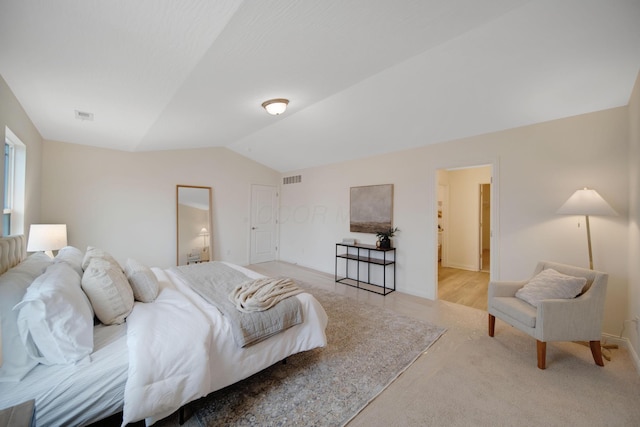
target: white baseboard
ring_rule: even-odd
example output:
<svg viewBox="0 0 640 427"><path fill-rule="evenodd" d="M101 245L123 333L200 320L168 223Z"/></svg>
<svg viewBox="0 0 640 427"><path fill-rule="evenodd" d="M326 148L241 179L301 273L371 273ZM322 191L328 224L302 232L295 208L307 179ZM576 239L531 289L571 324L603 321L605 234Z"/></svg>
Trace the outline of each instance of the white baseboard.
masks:
<svg viewBox="0 0 640 427"><path fill-rule="evenodd" d="M634 363L637 372L640 376L640 358L638 354L631 344L628 338L622 338L618 336L603 333L602 335L603 341L601 342L606 343L616 344L621 347L625 347L629 353Z"/></svg>
<svg viewBox="0 0 640 427"><path fill-rule="evenodd" d="M445 267L458 269L470 271L477 272L479 271L477 267L478 266L460 264L452 263L447 263L446 265L442 265Z"/></svg>

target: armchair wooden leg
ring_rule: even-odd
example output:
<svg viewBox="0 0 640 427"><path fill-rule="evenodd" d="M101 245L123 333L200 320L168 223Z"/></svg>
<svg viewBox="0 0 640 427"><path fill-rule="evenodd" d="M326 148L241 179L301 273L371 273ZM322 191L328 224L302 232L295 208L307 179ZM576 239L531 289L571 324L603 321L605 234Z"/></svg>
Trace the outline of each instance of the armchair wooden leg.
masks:
<svg viewBox="0 0 640 427"><path fill-rule="evenodd" d="M490 314L488 316L488 333L490 337L494 337L495 327L495 316L494 316Z"/></svg>
<svg viewBox="0 0 640 427"><path fill-rule="evenodd" d="M604 366L602 355L601 345L600 341L590 341L590 346L593 357L596 364L600 366Z"/></svg>
<svg viewBox="0 0 640 427"><path fill-rule="evenodd" d="M537 340L537 350L538 368L544 370L546 367L546 342L544 342Z"/></svg>

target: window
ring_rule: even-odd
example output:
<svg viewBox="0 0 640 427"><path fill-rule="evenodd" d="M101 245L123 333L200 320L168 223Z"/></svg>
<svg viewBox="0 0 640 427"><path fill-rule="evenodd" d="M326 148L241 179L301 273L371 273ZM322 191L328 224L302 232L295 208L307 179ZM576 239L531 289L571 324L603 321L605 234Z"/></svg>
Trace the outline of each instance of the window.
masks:
<svg viewBox="0 0 640 427"><path fill-rule="evenodd" d="M4 194L3 217L2 227L3 235L9 235L11 228L11 216L13 201L13 179L14 149L13 144L5 140L4 159Z"/></svg>
<svg viewBox="0 0 640 427"><path fill-rule="evenodd" d="M26 161L26 147L9 128L5 128L4 167L4 203L3 208L2 231L2 235L24 234L24 211L25 189Z"/></svg>

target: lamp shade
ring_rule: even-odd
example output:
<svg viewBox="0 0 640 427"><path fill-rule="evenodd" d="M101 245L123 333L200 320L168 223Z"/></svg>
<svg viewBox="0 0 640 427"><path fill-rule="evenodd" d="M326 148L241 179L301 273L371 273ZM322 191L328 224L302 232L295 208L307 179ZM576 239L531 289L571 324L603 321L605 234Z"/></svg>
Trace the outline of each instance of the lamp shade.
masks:
<svg viewBox="0 0 640 427"><path fill-rule="evenodd" d="M284 113L287 107L289 100L282 98L273 99L263 102L262 106L269 114L274 115L278 115Z"/></svg>
<svg viewBox="0 0 640 427"><path fill-rule="evenodd" d="M31 224L30 229L27 247L27 252L34 252L43 251L51 256L53 250L58 250L66 246L67 246L67 229L66 224Z"/></svg>
<svg viewBox="0 0 640 427"><path fill-rule="evenodd" d="M199 235L203 237L203 247L207 247L206 238L207 238L209 234L207 228L203 227L200 231Z"/></svg>
<svg viewBox="0 0 640 427"><path fill-rule="evenodd" d="M558 214L575 215L587 215L610 216L616 216L617 214L615 210L593 189L584 188L576 191L557 211Z"/></svg>

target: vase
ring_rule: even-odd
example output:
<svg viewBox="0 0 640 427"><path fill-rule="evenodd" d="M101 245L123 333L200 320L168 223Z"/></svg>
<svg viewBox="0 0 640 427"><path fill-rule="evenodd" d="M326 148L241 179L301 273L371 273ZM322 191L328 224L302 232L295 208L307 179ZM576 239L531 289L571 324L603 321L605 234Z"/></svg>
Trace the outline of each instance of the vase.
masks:
<svg viewBox="0 0 640 427"><path fill-rule="evenodd" d="M391 242L389 238L384 237L380 239L380 245L379 247L383 249L389 249L391 246Z"/></svg>

